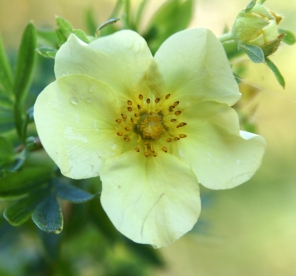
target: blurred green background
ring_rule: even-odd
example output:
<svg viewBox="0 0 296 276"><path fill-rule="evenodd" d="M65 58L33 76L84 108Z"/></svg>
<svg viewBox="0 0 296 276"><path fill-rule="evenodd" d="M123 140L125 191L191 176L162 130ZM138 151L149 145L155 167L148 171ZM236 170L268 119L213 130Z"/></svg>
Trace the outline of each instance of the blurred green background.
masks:
<svg viewBox="0 0 296 276"><path fill-rule="evenodd" d="M244 56L248 70L243 81L247 87L257 86L255 100L258 105L253 117L258 127L258 132L267 140L267 148L262 166L254 177L248 182L234 189L225 191L210 191L203 188L202 193L205 199L198 227L171 246L158 250L166 264L163 268L148 267L146 275L169 276L187 275L210 276L223 276L276 275L291 276L296 275L296 109L296 45L290 46L282 45L278 51L271 57L286 79L286 90L282 89L266 66L253 64ZM37 27L55 26L55 14L70 20L74 27L85 30L84 17L86 9L92 7L96 16L97 22L101 23L108 19L116 1L98 0L0 0L0 29L6 49L17 49L24 26L32 19ZM129 254L119 245L111 247L103 252L100 249L105 241L90 228L86 237L71 241L71 247L64 246L62 254L74 255L69 264L77 269L77 275L104 275L104 271L109 270L109 275L141 275L136 272L132 274L127 266L119 266L127 260L131 263L139 261L131 254ZM220 35L226 26L230 27L236 16L249 2L244 0L197 0L191 27L207 27L214 31L216 35ZM10 248L5 251L0 251L0 266L11 266L11 271L16 268L18 261L37 260L36 242L27 237L18 241L24 249L20 251L20 247ZM272 10L285 16L281 26L296 33L296 2L289 0L269 0L264 4ZM145 13L142 28L148 23L151 16L164 1L151 0ZM104 269L97 263L100 258L106 260ZM81 253L81 258L74 254L73 250ZM58 275L72 275L65 272ZM13 231L9 238L14 239ZM142 263L137 263L140 270ZM116 270L116 265L121 268ZM138 4L136 0L132 4Z"/></svg>

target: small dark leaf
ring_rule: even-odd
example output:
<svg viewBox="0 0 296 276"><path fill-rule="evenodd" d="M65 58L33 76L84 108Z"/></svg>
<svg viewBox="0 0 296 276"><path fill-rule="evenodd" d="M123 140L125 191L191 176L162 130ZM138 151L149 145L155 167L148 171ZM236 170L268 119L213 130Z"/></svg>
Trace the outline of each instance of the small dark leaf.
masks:
<svg viewBox="0 0 296 276"><path fill-rule="evenodd" d="M266 58L266 62L267 66L271 69L275 76L279 84L284 88L285 88L285 82L284 78L277 67L276 66L270 59Z"/></svg>
<svg viewBox="0 0 296 276"><path fill-rule="evenodd" d="M21 199L14 204L15 205L10 206L5 209L3 214L5 218L11 225L16 226L17 226L23 223L30 218L31 215L36 206L39 204L48 192L48 190L44 189L40 190L39 188L39 190L29 194L27 197Z"/></svg>
<svg viewBox="0 0 296 276"><path fill-rule="evenodd" d="M75 203L82 203L90 200L92 199L97 195L91 194L72 185L64 183L58 181L54 181L54 185L56 189L56 194L60 197L64 199L68 200Z"/></svg>
<svg viewBox="0 0 296 276"><path fill-rule="evenodd" d="M285 34L285 35L282 40L285 44L290 45L292 45L296 43L296 39L295 34L290 31L282 29L279 29L279 33L281 34Z"/></svg>
<svg viewBox="0 0 296 276"><path fill-rule="evenodd" d="M25 99L27 95L27 91L31 81L31 78L34 66L35 58L36 56L35 49L37 45L37 39L35 27L32 23L29 23L24 31L19 49L17 61L16 74L15 81L14 92L20 107L21 104Z"/></svg>
<svg viewBox="0 0 296 276"><path fill-rule="evenodd" d="M42 46L36 49L36 51L42 56L46 58L55 58L55 56L57 52L57 50L53 48L49 47Z"/></svg>
<svg viewBox="0 0 296 276"><path fill-rule="evenodd" d="M245 12L250 12L253 8L255 5L257 0L252 0L247 6L245 9Z"/></svg>
<svg viewBox="0 0 296 276"><path fill-rule="evenodd" d="M249 57L254 63L261 63L265 62L265 58L263 50L259 47L258 46L245 43L240 43L239 46L239 48L243 50Z"/></svg>
<svg viewBox="0 0 296 276"><path fill-rule="evenodd" d="M1 88L1 84L5 90L5 94L12 94L13 86L12 76L11 69L7 60L5 51L1 36L0 34L0 86Z"/></svg>
<svg viewBox="0 0 296 276"><path fill-rule="evenodd" d="M35 209L32 215L32 218L34 222L41 230L46 232L49 233L58 234L62 231L63 227L63 218L60 206L59 205L55 196L52 193L42 201Z"/></svg>

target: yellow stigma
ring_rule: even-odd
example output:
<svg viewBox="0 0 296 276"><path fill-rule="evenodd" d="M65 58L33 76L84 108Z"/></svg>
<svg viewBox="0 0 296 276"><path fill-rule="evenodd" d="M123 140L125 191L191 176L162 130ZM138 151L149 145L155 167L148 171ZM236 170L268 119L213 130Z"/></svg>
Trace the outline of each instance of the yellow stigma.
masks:
<svg viewBox="0 0 296 276"><path fill-rule="evenodd" d="M140 122L138 126L139 132L144 139L152 139L154 140L159 138L161 134L165 133L165 129L162 120L162 116L151 112L152 113L145 113L141 114L141 118Z"/></svg>

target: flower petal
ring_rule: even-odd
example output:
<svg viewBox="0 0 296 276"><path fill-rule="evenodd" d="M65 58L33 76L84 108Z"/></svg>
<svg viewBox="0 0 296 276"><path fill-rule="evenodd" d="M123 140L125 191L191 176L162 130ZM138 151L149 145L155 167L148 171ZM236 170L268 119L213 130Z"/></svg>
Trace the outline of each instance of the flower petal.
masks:
<svg viewBox="0 0 296 276"><path fill-rule="evenodd" d="M160 152L157 157L145 157L140 153L134 151L130 151L120 155L107 159L102 168L101 173L103 188L101 199L102 205L108 216L119 231L132 240L139 243L151 244L157 247L167 246L179 238L191 229L197 221L200 211L200 205L199 186L196 178L189 166L172 155Z"/></svg>
<svg viewBox="0 0 296 276"><path fill-rule="evenodd" d="M148 84L161 97L171 93L172 102L176 100L180 101L184 107L189 106L202 101L214 101L227 104L232 106L240 97L240 93L224 50L220 42L210 30L202 28L181 31L168 38L161 46L155 55L155 60L158 65L152 64L148 73ZM163 86L157 90L156 84Z"/></svg>
<svg viewBox="0 0 296 276"><path fill-rule="evenodd" d="M108 36L99 38L88 45L80 40L75 35L71 35L66 43L61 47L56 56L55 71L57 79L66 74L83 74L99 80L111 87L117 95L131 98L136 94L138 96L147 86L142 86L146 83L141 80L145 77L146 71L153 59L152 55L144 39L135 32L128 30L123 30Z"/></svg>
<svg viewBox="0 0 296 276"><path fill-rule="evenodd" d="M175 153L185 162L190 164L200 183L206 187L212 189L227 189L232 188L250 179L260 166L265 148L265 141L261 136L243 131L239 131L239 126L237 114L233 109L224 104L220 104L212 102L203 102L188 108L180 115L180 119L188 124L181 130L188 136L184 139L181 139L176 146Z"/></svg>
<svg viewBox="0 0 296 276"><path fill-rule="evenodd" d="M116 134L115 123L111 124L116 118L114 98L113 93L109 91L107 86L91 78L80 75L72 75L63 77L49 85L45 89L38 97L34 109L34 116L39 137L45 149L49 155L59 167L64 175L77 179L92 177L98 175L102 163L102 159L113 155L118 152L119 138Z"/></svg>

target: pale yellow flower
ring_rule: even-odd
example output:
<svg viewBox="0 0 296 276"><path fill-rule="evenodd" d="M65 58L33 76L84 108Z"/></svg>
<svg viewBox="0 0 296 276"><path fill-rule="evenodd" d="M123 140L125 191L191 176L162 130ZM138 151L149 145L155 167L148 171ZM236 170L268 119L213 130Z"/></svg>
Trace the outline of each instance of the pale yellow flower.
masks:
<svg viewBox="0 0 296 276"><path fill-rule="evenodd" d="M64 175L76 179L94 177L100 175L103 185L101 199L102 206L117 229L135 242L151 244L157 247L169 245L191 229L197 221L200 211L200 199L198 182L211 189L226 189L234 187L250 179L260 165L265 146L265 140L257 135L239 130L238 116L231 107L241 96L222 46L215 36L208 29L191 29L177 33L166 40L153 57L144 39L132 31L124 30L86 44L72 34L68 40L59 50L56 57L55 70L57 80L45 88L38 98L35 107L35 119L38 132L45 149L61 170Z"/></svg>

